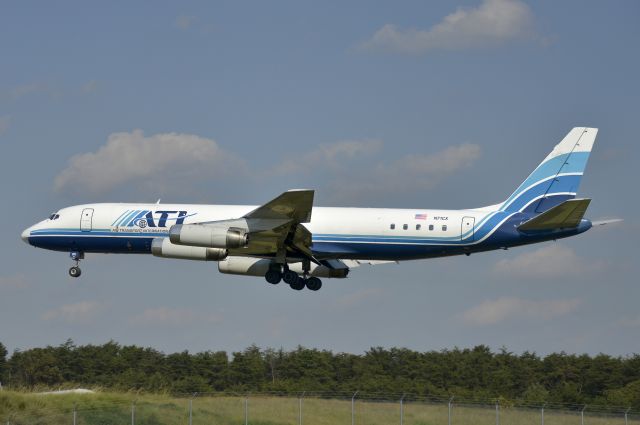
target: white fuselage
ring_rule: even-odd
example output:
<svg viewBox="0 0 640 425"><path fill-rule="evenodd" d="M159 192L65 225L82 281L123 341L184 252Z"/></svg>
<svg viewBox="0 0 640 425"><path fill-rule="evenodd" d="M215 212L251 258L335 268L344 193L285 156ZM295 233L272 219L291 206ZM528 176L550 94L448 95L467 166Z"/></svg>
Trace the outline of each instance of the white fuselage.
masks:
<svg viewBox="0 0 640 425"><path fill-rule="evenodd" d="M86 252L148 252L149 239L167 236L170 227L177 222L185 224L233 219L244 216L257 206L237 205L155 204L101 203L74 206L62 209L55 214L55 219L46 219L25 230L22 238L28 238L31 244L45 248L68 251L74 249ZM427 240L439 245L459 245L465 233L473 232L474 226L492 213L484 210L447 210L314 207L311 222L304 225L313 235L314 245L333 244L389 245L424 244ZM371 256L354 252L347 257L396 259L392 249L384 249ZM466 238L468 243L479 242L471 238ZM129 241L130 243L114 243L114 240ZM184 219L179 221L181 211Z"/></svg>

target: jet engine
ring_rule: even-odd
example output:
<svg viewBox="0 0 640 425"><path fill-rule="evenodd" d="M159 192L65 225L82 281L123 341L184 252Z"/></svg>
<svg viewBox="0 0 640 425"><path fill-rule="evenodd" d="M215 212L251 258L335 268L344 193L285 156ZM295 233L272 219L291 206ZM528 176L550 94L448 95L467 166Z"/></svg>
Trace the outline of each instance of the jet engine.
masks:
<svg viewBox="0 0 640 425"><path fill-rule="evenodd" d="M171 227L169 239L173 244L215 248L231 249L242 248L248 245L249 241L249 235L246 229L216 225L202 224L178 224Z"/></svg>
<svg viewBox="0 0 640 425"><path fill-rule="evenodd" d="M211 248L194 246L178 245L173 244L168 238L155 238L152 240L151 251L154 256L165 258L187 259L205 261L217 261L222 260L227 257L228 254L226 249L218 248Z"/></svg>
<svg viewBox="0 0 640 425"><path fill-rule="evenodd" d="M255 276L264 276L272 265L273 261L269 259L254 258L250 257L230 256L218 262L218 268L221 273L229 274ZM311 263L309 272L309 276L331 278L345 278L350 269L331 269L325 266ZM289 269L301 275L303 274L302 266L301 262L288 264Z"/></svg>

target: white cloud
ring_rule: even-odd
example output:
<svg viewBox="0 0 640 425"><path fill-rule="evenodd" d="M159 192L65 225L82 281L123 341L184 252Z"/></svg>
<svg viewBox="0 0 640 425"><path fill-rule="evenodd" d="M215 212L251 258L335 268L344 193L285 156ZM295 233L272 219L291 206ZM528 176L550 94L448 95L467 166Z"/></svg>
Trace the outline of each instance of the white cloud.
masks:
<svg viewBox="0 0 640 425"><path fill-rule="evenodd" d="M439 152L431 154L411 154L394 161L383 161L369 170L364 174L365 179L355 176L349 180L349 184L339 183L335 185L334 190L346 199L365 193L373 193L378 194L391 191L396 192L400 190L431 189L444 179L460 170L471 166L481 155L481 148L474 144L462 144L449 147Z"/></svg>
<svg viewBox="0 0 640 425"><path fill-rule="evenodd" d="M56 309L50 310L43 314L42 318L45 320L62 320L69 323L82 323L94 317L99 311L101 307L99 303L91 301L83 301L76 303L63 305Z"/></svg>
<svg viewBox="0 0 640 425"><path fill-rule="evenodd" d="M6 132L9 128L11 121L11 116L7 115L3 116L0 116L0 135L1 135Z"/></svg>
<svg viewBox="0 0 640 425"><path fill-rule="evenodd" d="M382 194L431 189L443 180L465 168L472 166L481 155L481 146L467 143L448 147L441 151L430 154L413 153L395 160L391 158L385 157L379 159L369 158L365 164L361 164L357 167L352 166L356 158L363 154L371 155L379 151L382 146L382 142L376 142L369 145L363 145L352 151L353 155L342 155L351 160L348 167L343 164L334 165L340 161L331 161L329 153L322 161L322 150L314 151L315 160L313 164L319 163L323 166L308 167L304 170L308 172L330 173L329 186L326 191L331 197L334 202L342 204L351 204L356 201L379 199ZM334 164L333 168L326 164Z"/></svg>
<svg viewBox="0 0 640 425"><path fill-rule="evenodd" d="M191 16L182 15L177 17L175 23L176 27L182 30L188 30L193 25L195 21L195 17Z"/></svg>
<svg viewBox="0 0 640 425"><path fill-rule="evenodd" d="M354 159L358 157L371 155L376 153L382 149L383 142L379 140L367 139L361 140L344 140L332 143L324 144L319 145L316 149L293 158L289 158L279 164L272 170L270 174L281 175L288 175L316 169L329 168L335 168L344 160Z"/></svg>
<svg viewBox="0 0 640 425"><path fill-rule="evenodd" d="M49 91L46 85L38 83L30 83L14 87L10 92L11 97L15 100L22 98L28 95L37 93L45 91Z"/></svg>
<svg viewBox="0 0 640 425"><path fill-rule="evenodd" d="M125 184L142 185L157 182L161 185L165 182L174 184L181 180L190 181L222 174L231 171L236 175L243 173L243 163L234 156L222 150L214 140L190 134L164 133L146 137L140 129L132 132L113 133L109 136L107 142L95 152L80 154L70 158L68 166L54 178L54 188L58 191L67 191L104 192Z"/></svg>
<svg viewBox="0 0 640 425"><path fill-rule="evenodd" d="M481 149L479 145L465 143L460 145L448 147L442 151L430 155L418 154L408 155L401 159L394 162L389 165L382 165L379 170L384 174L400 174L427 175L433 178L437 178L455 173L459 169L471 166L481 155Z"/></svg>
<svg viewBox="0 0 640 425"><path fill-rule="evenodd" d="M191 324L196 322L213 323L220 323L224 318L218 314L198 312L190 309L180 309L164 307L150 308L146 309L140 314L131 318L130 321L133 324L140 325L177 326Z"/></svg>
<svg viewBox="0 0 640 425"><path fill-rule="evenodd" d="M23 289L28 287L28 282L26 278L22 275L15 275L13 276L0 276L0 290L5 289Z"/></svg>
<svg viewBox="0 0 640 425"><path fill-rule="evenodd" d="M466 311L462 315L462 320L467 324L480 326L491 325L509 320L520 319L546 320L574 312L580 306L581 299L534 301L513 297L502 297L495 300L488 300Z"/></svg>
<svg viewBox="0 0 640 425"><path fill-rule="evenodd" d="M511 259L502 259L495 264L494 272L514 277L537 278L548 278L574 276L579 276L596 271L600 270L605 267L603 261L588 261L578 256L571 248L556 243L544 246L533 251L521 254Z"/></svg>
<svg viewBox="0 0 640 425"><path fill-rule="evenodd" d="M460 49L491 46L502 44L509 41L533 37L533 26L534 18L532 12L524 2L517 0L484 0L477 8L459 8L453 13L448 15L440 22L427 30L411 29L401 30L390 24L385 25L372 36L362 47L370 49L416 54L437 49Z"/></svg>

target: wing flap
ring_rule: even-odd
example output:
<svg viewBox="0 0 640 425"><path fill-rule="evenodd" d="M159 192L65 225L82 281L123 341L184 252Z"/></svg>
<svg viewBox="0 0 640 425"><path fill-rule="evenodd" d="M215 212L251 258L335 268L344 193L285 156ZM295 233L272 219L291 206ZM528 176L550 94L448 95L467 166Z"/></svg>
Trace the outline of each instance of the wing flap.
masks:
<svg viewBox="0 0 640 425"><path fill-rule="evenodd" d="M243 217L247 219L288 219L298 223L310 223L313 204L314 190L290 190L283 193L274 199L250 212Z"/></svg>
<svg viewBox="0 0 640 425"><path fill-rule="evenodd" d="M570 199L542 213L522 224L518 226L518 230L525 231L541 231L577 227L584 216L592 199Z"/></svg>
<svg viewBox="0 0 640 425"><path fill-rule="evenodd" d="M313 205L314 190L289 190L247 214L242 218L247 224L251 233L251 242L263 246L269 252L261 252L264 255L304 257L318 264L310 248L312 243L312 235L302 223L310 222Z"/></svg>

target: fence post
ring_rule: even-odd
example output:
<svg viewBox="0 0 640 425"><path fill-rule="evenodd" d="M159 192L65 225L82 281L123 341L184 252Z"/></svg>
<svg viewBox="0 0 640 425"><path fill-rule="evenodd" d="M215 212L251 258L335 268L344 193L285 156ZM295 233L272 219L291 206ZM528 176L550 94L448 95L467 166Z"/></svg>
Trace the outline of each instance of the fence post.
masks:
<svg viewBox="0 0 640 425"><path fill-rule="evenodd" d="M193 401L194 397L196 397L198 393L196 392L192 394L189 400L189 425L192 425L193 413Z"/></svg>
<svg viewBox="0 0 640 425"><path fill-rule="evenodd" d="M542 405L541 410L541 425L544 425L544 413L545 407L547 404L546 402Z"/></svg>
<svg viewBox="0 0 640 425"><path fill-rule="evenodd" d="M400 400L400 425L403 425L403 401L405 397L405 396L404 392Z"/></svg>
<svg viewBox="0 0 640 425"><path fill-rule="evenodd" d="M355 425L355 410L354 408L355 398L358 393L358 391L356 391L353 395L351 399L351 424L354 425Z"/></svg>
<svg viewBox="0 0 640 425"><path fill-rule="evenodd" d="M77 423L77 407L76 403L74 403L73 408L73 425L76 425Z"/></svg>
<svg viewBox="0 0 640 425"><path fill-rule="evenodd" d="M625 421L625 425L628 425L628 413L631 409L631 407L629 407L625 412L625 417L624 415Z"/></svg>
<svg viewBox="0 0 640 425"><path fill-rule="evenodd" d="M136 400L132 401L131 414L131 425L135 425L135 401Z"/></svg>
<svg viewBox="0 0 640 425"><path fill-rule="evenodd" d="M496 410L496 425L500 425L500 413L499 404L499 400L496 400L496 406L495 404Z"/></svg>
<svg viewBox="0 0 640 425"><path fill-rule="evenodd" d="M244 411L245 425L248 425L248 396L249 395L245 396L244 405Z"/></svg>
<svg viewBox="0 0 640 425"><path fill-rule="evenodd" d="M304 396L306 392L305 390L300 397L299 400L299 425L302 425L303 423L303 416L302 405Z"/></svg>
<svg viewBox="0 0 640 425"><path fill-rule="evenodd" d="M581 412L581 425L584 425L584 412L587 406L586 404L585 404L582 409Z"/></svg>
<svg viewBox="0 0 640 425"><path fill-rule="evenodd" d="M451 396L448 403L448 425L451 425L452 413L452 403L454 399L454 396Z"/></svg>

